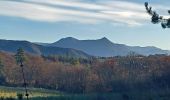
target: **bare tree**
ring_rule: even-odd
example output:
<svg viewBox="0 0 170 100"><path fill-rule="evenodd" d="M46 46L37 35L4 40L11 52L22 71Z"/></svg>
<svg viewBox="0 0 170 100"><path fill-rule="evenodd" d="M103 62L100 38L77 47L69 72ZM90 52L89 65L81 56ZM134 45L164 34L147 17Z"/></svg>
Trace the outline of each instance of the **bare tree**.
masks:
<svg viewBox="0 0 170 100"><path fill-rule="evenodd" d="M160 16L156 11L153 11L151 6L149 6L148 2L145 2L145 7L148 14L152 16L151 21L154 25L155 24L161 23L163 29L164 28L170 28L170 18L165 18L164 16ZM170 10L168 10L169 15L170 14Z"/></svg>

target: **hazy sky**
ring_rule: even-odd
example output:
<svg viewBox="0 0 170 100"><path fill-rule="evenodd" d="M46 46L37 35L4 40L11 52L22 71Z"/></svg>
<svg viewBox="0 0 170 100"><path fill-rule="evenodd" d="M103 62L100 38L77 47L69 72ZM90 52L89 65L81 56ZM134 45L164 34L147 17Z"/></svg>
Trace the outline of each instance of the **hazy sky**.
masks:
<svg viewBox="0 0 170 100"><path fill-rule="evenodd" d="M74 37L80 39L96 39L106 37L115 43L119 43L124 44L135 46L155 46L164 49L170 49L170 29L162 29L160 24L155 25L150 22L150 17L146 12L143 3L146 1L142 0L0 0L0 39L21 40L26 40L34 42L54 42L64 37ZM166 10L170 9L170 0L147 0L153 7L157 11L162 15L168 15Z"/></svg>

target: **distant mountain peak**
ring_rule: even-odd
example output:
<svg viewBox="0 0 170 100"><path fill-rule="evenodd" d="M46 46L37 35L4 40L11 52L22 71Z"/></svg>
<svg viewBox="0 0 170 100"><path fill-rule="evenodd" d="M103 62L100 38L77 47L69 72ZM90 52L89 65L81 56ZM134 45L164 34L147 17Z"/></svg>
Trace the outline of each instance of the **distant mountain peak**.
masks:
<svg viewBox="0 0 170 100"><path fill-rule="evenodd" d="M59 40L60 41L68 41L69 42L78 41L78 39L71 37L65 37L67 38L63 38ZM58 42L58 41L57 41L57 42Z"/></svg>
<svg viewBox="0 0 170 100"><path fill-rule="evenodd" d="M103 40L109 40L105 37L102 37L104 38L100 38Z"/></svg>
<svg viewBox="0 0 170 100"><path fill-rule="evenodd" d="M104 37L103 38L96 40L101 42L104 43L112 44L112 43L108 38Z"/></svg>
<svg viewBox="0 0 170 100"><path fill-rule="evenodd" d="M110 41L108 38L104 37L98 40L101 40L106 41Z"/></svg>
<svg viewBox="0 0 170 100"><path fill-rule="evenodd" d="M67 38L63 38L53 43L64 42L70 43L73 42L77 42L78 40L78 39L71 37L65 37Z"/></svg>
<svg viewBox="0 0 170 100"><path fill-rule="evenodd" d="M49 46L53 46L65 48L71 48L75 49L80 50L90 55L97 56L105 57L118 56L126 56L129 52L133 52L132 51L142 55L146 55L161 54L170 53L170 51L162 50L158 48L152 47L145 47L133 46L135 47L124 45L125 44L120 44L114 43L107 38L105 37L99 38L101 39L89 40L81 40L71 37L66 37L68 38L64 38L56 42L49 45Z"/></svg>
<svg viewBox="0 0 170 100"><path fill-rule="evenodd" d="M67 37L62 39L74 40L79 40L73 37Z"/></svg>
<svg viewBox="0 0 170 100"><path fill-rule="evenodd" d="M24 41L10 40L1 40L0 38L0 51L11 52L9 53L14 53L16 52L18 48L23 48L27 54L28 53L29 53L37 55L54 55L67 56L79 58L87 58L91 56L79 50L71 49L73 48L68 48L54 47L54 46L52 47L48 46L38 45L28 41Z"/></svg>

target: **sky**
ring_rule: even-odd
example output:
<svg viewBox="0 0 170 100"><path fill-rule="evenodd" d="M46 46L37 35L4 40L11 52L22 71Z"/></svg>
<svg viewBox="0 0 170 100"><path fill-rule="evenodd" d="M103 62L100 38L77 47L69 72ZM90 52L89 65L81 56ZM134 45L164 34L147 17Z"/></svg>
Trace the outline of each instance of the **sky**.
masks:
<svg viewBox="0 0 170 100"><path fill-rule="evenodd" d="M170 29L162 29L160 24L152 24L150 21L150 16L146 13L144 5L145 0L0 0L0 39L17 40L25 40L33 42L37 42L50 43L57 41L62 38L69 37L73 37L81 40L90 39L97 39L105 37L115 43L126 44L132 46L155 46L164 49L170 50ZM161 15L168 16L167 10L170 9L170 0L147 0L152 7Z"/></svg>

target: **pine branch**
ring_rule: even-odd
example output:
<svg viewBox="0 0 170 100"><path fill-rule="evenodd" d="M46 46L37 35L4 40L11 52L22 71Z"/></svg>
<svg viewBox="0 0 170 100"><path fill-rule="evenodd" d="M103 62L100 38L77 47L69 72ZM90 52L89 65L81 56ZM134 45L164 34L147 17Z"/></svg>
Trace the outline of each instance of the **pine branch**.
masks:
<svg viewBox="0 0 170 100"><path fill-rule="evenodd" d="M144 4L147 12L151 17L152 15L151 20L151 21L154 25L155 24L161 23L163 29L164 28L170 28L170 18L164 18L164 16L160 16L156 11L153 11L151 6L149 6L148 2L144 2L146 3ZM168 10L169 15L170 14L170 10Z"/></svg>

